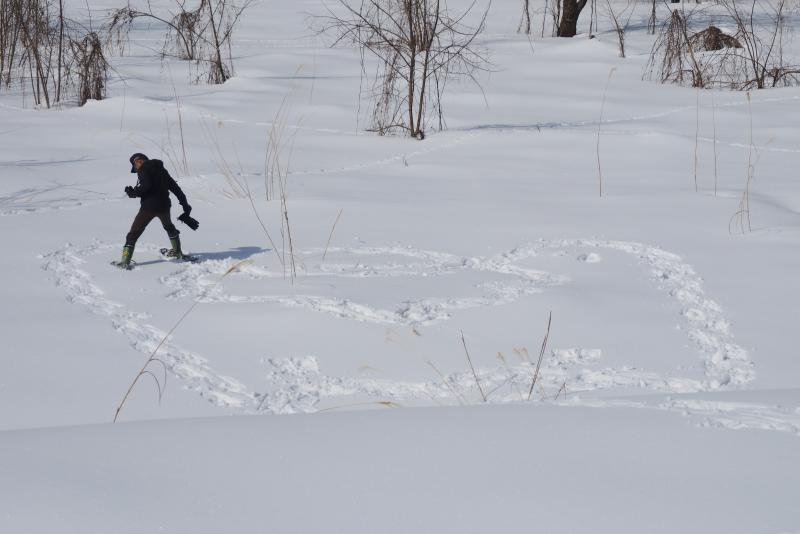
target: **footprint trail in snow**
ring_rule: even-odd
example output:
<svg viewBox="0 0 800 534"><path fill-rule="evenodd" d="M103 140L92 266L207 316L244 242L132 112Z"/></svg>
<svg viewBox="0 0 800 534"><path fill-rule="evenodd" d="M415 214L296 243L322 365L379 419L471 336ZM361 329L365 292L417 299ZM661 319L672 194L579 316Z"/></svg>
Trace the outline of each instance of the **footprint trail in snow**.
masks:
<svg viewBox="0 0 800 534"><path fill-rule="evenodd" d="M659 374L635 367L601 368L602 349L555 349L549 353L539 374L538 388L551 397L559 392L582 393L618 387L669 393L703 392L744 386L756 377L747 351L736 344L720 306L705 294L702 278L678 256L642 243L589 239L540 240L491 257L465 257L399 245L332 248L328 251L337 261L321 262L322 250L302 250L301 278L308 280L335 278L359 282L370 279L402 277L423 278L468 274L478 295L416 298L392 307L380 307L345 296L292 292L256 294L234 294L216 282L237 260L208 260L198 264L188 264L160 278L173 298L233 304L267 304L303 309L359 322L422 327L450 320L459 310L508 304L571 283L568 277L521 265L543 253L566 253L589 265L605 261L602 250L627 253L649 272L650 278L666 297L673 299L681 306L680 326L701 356L706 377L702 379ZM169 339L159 351L170 372L187 387L215 404L243 412L297 413L318 411L323 401L363 398L379 401L449 404L479 402L474 377L470 371L442 375L440 380L422 382L324 375L315 356L269 359L272 370L266 376L267 385L259 392L251 391L239 380L219 374L206 357L184 350ZM82 248L70 244L43 257L43 267L72 302L109 319L113 327L128 338L133 348L148 355L165 336L166 330L147 324L147 317L108 297L83 267L95 256L109 253L113 246L98 242ZM675 401L649 407L702 416L706 424L736 428L767 428L800 433L797 412L749 404L721 404ZM475 370L490 402L517 402L524 398L533 372L533 362ZM284 274L268 266L269 255L261 253L231 276L249 280L280 279ZM586 399L566 403L588 405L599 402Z"/></svg>

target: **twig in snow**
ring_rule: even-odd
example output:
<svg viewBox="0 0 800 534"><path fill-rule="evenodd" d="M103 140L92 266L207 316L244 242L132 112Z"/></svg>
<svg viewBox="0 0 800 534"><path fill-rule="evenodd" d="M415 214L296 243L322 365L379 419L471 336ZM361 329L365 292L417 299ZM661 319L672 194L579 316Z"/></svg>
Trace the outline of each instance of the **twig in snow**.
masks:
<svg viewBox="0 0 800 534"><path fill-rule="evenodd" d="M322 258L323 263L324 262L335 228L341 216L343 208L338 211L339 212L334 222L330 232Z"/></svg>
<svg viewBox="0 0 800 534"><path fill-rule="evenodd" d="M564 398L565 400L567 399L566 382L567 381L565 381L557 392L553 399L554 400L558 400L559 395L563 390L564 394Z"/></svg>
<svg viewBox="0 0 800 534"><path fill-rule="evenodd" d="M461 330L461 337L465 352L467 360L472 372L478 388L480 392L483 399L484 403L487 402L487 398L480 383L479 379L472 363L463 332Z"/></svg>
<svg viewBox="0 0 800 534"><path fill-rule="evenodd" d="M452 385L445 377L435 365L429 360L425 360L428 364L437 374L445 385L451 391L458 402L462 406L466 405L466 403L459 393L454 389Z"/></svg>
<svg viewBox="0 0 800 534"><path fill-rule="evenodd" d="M527 400L530 401L532 396L533 391L539 376L540 369L543 359L549 337L552 318L552 312L550 312L548 320L547 328L545 336L542 343L539 357L534 374L528 395Z"/></svg>
<svg viewBox="0 0 800 534"><path fill-rule="evenodd" d="M697 91L696 100L696 124L695 135L694 158L693 166L694 172L694 180L695 192L699 192L697 176L698 159L699 137L700 113L700 89L699 87L695 90Z"/></svg>
<svg viewBox="0 0 800 534"><path fill-rule="evenodd" d="M600 147L601 127L602 125L607 92L611 79L617 67L612 67L610 70L603 94L599 121L598 126L596 145L596 154L598 170L599 188L599 196L602 197L603 193L603 185L601 164L600 155Z"/></svg>
<svg viewBox="0 0 800 534"><path fill-rule="evenodd" d="M718 167L717 144L716 110L715 99L713 90L711 91L712 107L712 114L713 136L714 169L714 193L715 197L717 196L718 184Z"/></svg>

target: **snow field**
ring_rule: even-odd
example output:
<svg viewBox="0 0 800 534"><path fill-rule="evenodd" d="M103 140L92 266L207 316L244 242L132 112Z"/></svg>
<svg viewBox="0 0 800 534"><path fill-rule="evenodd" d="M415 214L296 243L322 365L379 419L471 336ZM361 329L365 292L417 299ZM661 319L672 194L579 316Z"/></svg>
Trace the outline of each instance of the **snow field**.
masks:
<svg viewBox="0 0 800 534"><path fill-rule="evenodd" d="M478 87L454 81L445 100L448 129L420 141L369 134L369 108L357 50L334 48L309 28L309 15L323 12L318 0L266 0L252 7L233 41L237 77L217 87L190 84L191 66L155 58L164 28L138 23L124 56L115 56L108 100L70 109L30 111L18 92L0 92L0 272L4 281L0 314L0 533L256 532L479 532L513 530L594 533L786 534L800 531L796 494L800 408L796 331L800 293L800 198L796 171L800 147L798 88L742 93L691 90L641 80L652 39L637 22L628 34L628 59L617 57L615 37L602 17L597 39L530 39L516 34L520 3L493 2L483 40L493 62ZM201 264L168 263L158 253L167 238L155 222L138 243L133 272L111 269L137 206L121 192L132 180L126 159L137 150L163 160L180 182L201 225L197 233L180 226L185 249L203 258ZM293 146L287 198L299 275L290 282L276 260L282 246L278 202L265 200L264 140L285 97ZM197 306L159 350L168 374L161 406L152 383L140 382L122 413L123 424L107 424L141 364L194 302ZM729 222L739 206L750 156L756 164L750 197L753 232L729 232ZM275 251L232 179L251 188L255 207L278 245ZM526 401L550 312L554 320L531 402ZM180 110L189 169L180 169L176 123ZM604 198L598 198L598 158L602 169ZM786 55L800 51L792 39Z"/></svg>

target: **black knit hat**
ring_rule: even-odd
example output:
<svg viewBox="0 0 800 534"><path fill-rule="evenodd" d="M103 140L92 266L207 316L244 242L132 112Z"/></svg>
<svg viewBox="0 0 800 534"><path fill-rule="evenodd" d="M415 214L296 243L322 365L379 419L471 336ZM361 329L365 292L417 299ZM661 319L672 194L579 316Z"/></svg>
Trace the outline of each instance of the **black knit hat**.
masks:
<svg viewBox="0 0 800 534"><path fill-rule="evenodd" d="M144 160L148 160L149 158L145 155L141 153L134 153L130 158L129 160L132 166L131 171L131 173L135 173L137 172L134 165L134 161L139 159Z"/></svg>

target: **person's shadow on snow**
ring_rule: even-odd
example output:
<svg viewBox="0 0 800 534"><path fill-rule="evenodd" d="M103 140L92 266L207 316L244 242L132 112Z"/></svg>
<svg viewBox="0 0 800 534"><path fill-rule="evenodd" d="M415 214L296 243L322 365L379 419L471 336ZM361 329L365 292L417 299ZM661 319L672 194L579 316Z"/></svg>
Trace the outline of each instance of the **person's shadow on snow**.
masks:
<svg viewBox="0 0 800 534"><path fill-rule="evenodd" d="M241 261L246 260L255 255L272 251L272 249L252 246L246 246L244 247L237 247L226 251L212 252L192 252L192 255L197 257L199 261L231 259ZM137 266L145 266L172 261L164 258L141 262L137 262Z"/></svg>
<svg viewBox="0 0 800 534"><path fill-rule="evenodd" d="M213 252L204 252L192 253L193 255L198 257L200 261L211 260L220 260L225 259L244 260L261 253L273 251L272 249L252 246L245 246L227 250L229 251Z"/></svg>

